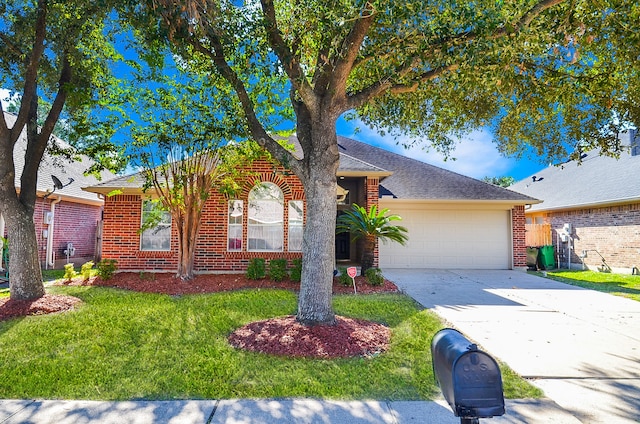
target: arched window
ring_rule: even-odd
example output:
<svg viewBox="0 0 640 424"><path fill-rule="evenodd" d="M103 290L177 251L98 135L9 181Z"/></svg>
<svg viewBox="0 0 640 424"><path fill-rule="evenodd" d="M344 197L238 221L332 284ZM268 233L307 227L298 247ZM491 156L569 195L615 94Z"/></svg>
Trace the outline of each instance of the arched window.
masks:
<svg viewBox="0 0 640 424"><path fill-rule="evenodd" d="M262 183L251 190L248 197L248 224L247 247L249 251L283 251L283 238L284 197L281 189L276 185L272 183Z"/></svg>

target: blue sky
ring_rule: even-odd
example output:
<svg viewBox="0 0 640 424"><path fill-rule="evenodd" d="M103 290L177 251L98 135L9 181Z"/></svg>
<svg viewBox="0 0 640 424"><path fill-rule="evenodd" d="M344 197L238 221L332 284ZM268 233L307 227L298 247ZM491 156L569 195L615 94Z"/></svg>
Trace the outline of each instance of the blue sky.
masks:
<svg viewBox="0 0 640 424"><path fill-rule="evenodd" d="M337 133L342 136L355 139L412 158L461 174L474 178L481 179L486 176L490 177L511 176L518 180L529 177L548 165L529 158L517 159L503 157L496 148L492 140L492 134L487 130L477 130L458 142L451 159L445 161L442 155L432 150L428 152L419 147L407 149L397 143L392 136L380 136L376 131L357 121L347 121L340 119L337 125ZM4 99L7 95L7 90L0 90L0 98Z"/></svg>
<svg viewBox="0 0 640 424"><path fill-rule="evenodd" d="M337 129L338 135L358 140L406 156L461 174L479 179L486 177L513 176L517 181L530 176L549 165L531 158L523 158L519 160L505 157L499 153L493 141L493 136L489 130L478 130L459 140L451 158L445 161L442 155L432 149L428 152L419 147L407 149L400 144L391 136L381 136L374 130L356 121L346 121L342 119L338 122Z"/></svg>

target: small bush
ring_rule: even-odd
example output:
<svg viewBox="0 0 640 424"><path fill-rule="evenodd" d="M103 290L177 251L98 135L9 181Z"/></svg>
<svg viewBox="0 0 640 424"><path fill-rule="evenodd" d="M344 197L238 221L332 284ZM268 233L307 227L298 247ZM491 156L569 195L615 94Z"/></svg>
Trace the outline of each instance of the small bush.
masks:
<svg viewBox="0 0 640 424"><path fill-rule="evenodd" d="M293 267L291 268L290 272L290 276L291 280L298 282L302 281L301 280L302 264L302 259L298 258L292 260Z"/></svg>
<svg viewBox="0 0 640 424"><path fill-rule="evenodd" d="M77 276L77 274L74 268L74 264L73 263L69 263L64 265L64 269L65 271L64 276L65 280L70 281L75 277Z"/></svg>
<svg viewBox="0 0 640 424"><path fill-rule="evenodd" d="M87 281L91 276L91 272L94 265L94 261L88 261L81 266L81 274L84 280Z"/></svg>
<svg viewBox="0 0 640 424"><path fill-rule="evenodd" d="M264 278L266 276L265 271L265 259L261 258L255 258L250 261L246 271L246 277L252 280L256 280Z"/></svg>
<svg viewBox="0 0 640 424"><path fill-rule="evenodd" d="M97 272L98 276L104 280L108 280L113 277L113 275L117 269L117 260L113 259L102 259L97 265Z"/></svg>
<svg viewBox="0 0 640 424"><path fill-rule="evenodd" d="M274 281L280 281L284 280L287 276L287 263L286 259L272 259L269 263L269 277Z"/></svg>
<svg viewBox="0 0 640 424"><path fill-rule="evenodd" d="M384 284L384 278L382 272L379 268L370 268L365 271L365 278L368 284L369 284L373 286L380 286Z"/></svg>
<svg viewBox="0 0 640 424"><path fill-rule="evenodd" d="M339 283L344 286L352 286L353 282L351 278L347 273L347 268L345 267L339 267L338 269L339 273L338 278Z"/></svg>

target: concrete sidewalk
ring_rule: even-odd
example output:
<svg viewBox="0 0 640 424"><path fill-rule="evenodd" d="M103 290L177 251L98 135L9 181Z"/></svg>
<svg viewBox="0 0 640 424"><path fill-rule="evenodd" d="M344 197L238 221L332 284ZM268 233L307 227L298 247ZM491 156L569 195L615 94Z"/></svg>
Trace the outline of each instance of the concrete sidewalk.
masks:
<svg viewBox="0 0 640 424"><path fill-rule="evenodd" d="M385 276L396 283L403 291L439 315L492 355L508 364L516 372L544 390L546 396L585 423L640 423L640 302L564 284L518 271L444 270L385 270Z"/></svg>
<svg viewBox="0 0 640 424"><path fill-rule="evenodd" d="M461 420L455 417L444 401L427 402L419 401L386 402L382 401L358 401L348 402L305 399L266 400L205 400L136 402L132 401L118 402L31 400L0 400L0 424L85 424L89 423L114 424L154 424L158 423L187 424L225 423L230 424L265 424L269 423L288 424L403 424L414 423L457 424ZM519 400L506 402L507 415L480 421L499 424L510 423L556 423L577 424L578 420L558 407L554 402L547 400Z"/></svg>

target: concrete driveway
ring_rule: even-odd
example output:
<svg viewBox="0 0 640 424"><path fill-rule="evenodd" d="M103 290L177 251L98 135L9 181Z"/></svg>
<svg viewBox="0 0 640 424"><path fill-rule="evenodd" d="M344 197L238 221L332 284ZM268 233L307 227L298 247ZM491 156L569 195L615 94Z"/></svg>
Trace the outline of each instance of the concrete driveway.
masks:
<svg viewBox="0 0 640 424"><path fill-rule="evenodd" d="M495 357L501 359L519 374L544 390L545 394L584 423L640 423L640 302L563 284L517 271L457 270L425 270L385 269L385 276L425 307L432 310Z"/></svg>

